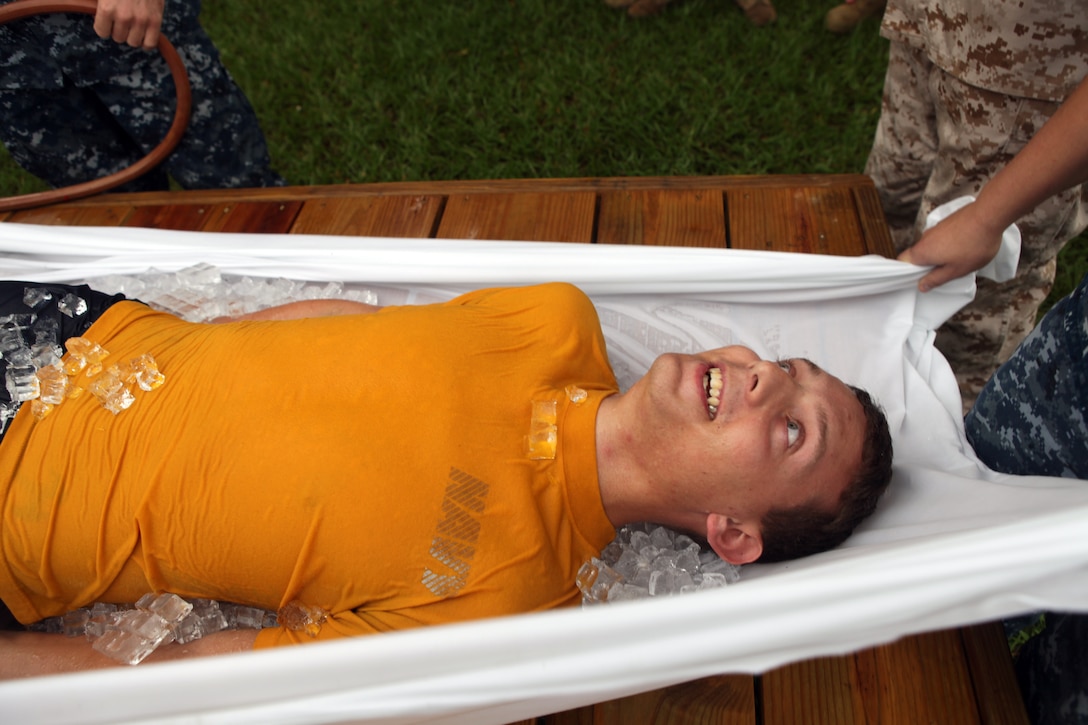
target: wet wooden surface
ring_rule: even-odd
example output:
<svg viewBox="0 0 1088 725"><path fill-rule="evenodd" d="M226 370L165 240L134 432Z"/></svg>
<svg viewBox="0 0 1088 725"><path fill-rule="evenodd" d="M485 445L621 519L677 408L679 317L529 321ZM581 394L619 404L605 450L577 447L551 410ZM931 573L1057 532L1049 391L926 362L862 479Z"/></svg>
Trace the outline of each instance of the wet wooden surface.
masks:
<svg viewBox="0 0 1088 725"><path fill-rule="evenodd" d="M844 255L894 253L872 182L861 175L584 179L431 182L110 195L0 215L6 221L56 225L126 226L199 231L351 235L739 248ZM759 676L726 674L526 721L535 725L883 724L1027 724L1000 625L990 624L914 636L856 653L791 664Z"/></svg>

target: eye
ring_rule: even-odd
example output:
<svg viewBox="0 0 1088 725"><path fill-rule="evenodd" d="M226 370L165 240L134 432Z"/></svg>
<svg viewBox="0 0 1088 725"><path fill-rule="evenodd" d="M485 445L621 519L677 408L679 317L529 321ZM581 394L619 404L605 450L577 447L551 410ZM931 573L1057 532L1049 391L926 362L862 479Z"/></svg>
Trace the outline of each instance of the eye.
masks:
<svg viewBox="0 0 1088 725"><path fill-rule="evenodd" d="M794 446L801 436L802 430L801 425L795 421L791 420L787 420L787 439L790 447Z"/></svg>
<svg viewBox="0 0 1088 725"><path fill-rule="evenodd" d="M788 360L778 360L777 365L788 374L792 374L793 367L792 363Z"/></svg>

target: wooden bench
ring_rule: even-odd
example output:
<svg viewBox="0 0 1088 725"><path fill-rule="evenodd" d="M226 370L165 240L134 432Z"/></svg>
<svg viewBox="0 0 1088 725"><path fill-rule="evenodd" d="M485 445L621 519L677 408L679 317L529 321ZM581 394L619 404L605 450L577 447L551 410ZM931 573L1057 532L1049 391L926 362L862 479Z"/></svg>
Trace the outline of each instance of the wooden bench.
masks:
<svg viewBox="0 0 1088 725"><path fill-rule="evenodd" d="M435 182L111 195L0 215L0 220L59 225L130 226L202 231L419 237L741 248L844 255L894 254L873 184L863 175L812 176L660 178ZM791 664L759 676L726 674L526 721L543 725L739 724L766 725L878 723L1023 724L1027 721L999 623L918 635L848 655Z"/></svg>

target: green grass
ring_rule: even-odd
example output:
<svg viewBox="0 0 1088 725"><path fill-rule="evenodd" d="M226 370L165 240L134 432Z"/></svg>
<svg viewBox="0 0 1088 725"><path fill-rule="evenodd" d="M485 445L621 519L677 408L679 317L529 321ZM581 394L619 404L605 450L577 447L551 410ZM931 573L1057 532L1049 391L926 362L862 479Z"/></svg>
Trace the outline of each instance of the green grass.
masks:
<svg viewBox="0 0 1088 725"><path fill-rule="evenodd" d="M779 20L771 27L754 29L731 0L678 0L657 17L635 21L595 0L267 0L261 3L222 0L204 3L203 21L232 73L258 110L276 167L293 184L327 184L414 180L612 176L822 173L861 172L878 118L887 47L873 18L847 37L830 35L821 25L832 0L779 0ZM0 158L0 196L44 189L3 154ZM1061 266L1088 270L1082 237L1073 263L1062 257Z"/></svg>

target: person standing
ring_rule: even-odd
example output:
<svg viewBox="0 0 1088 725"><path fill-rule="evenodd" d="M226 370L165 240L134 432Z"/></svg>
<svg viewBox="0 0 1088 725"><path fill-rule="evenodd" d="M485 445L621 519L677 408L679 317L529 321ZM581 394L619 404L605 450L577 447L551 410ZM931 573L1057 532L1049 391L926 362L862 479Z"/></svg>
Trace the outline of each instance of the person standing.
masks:
<svg viewBox="0 0 1088 725"><path fill-rule="evenodd" d="M254 109L221 62L219 52L199 23L200 0L117 0L100 0L95 17L81 13L36 15L0 26L0 139L19 165L56 188L99 179L131 166L162 141L173 122L176 92L169 68L155 48L161 31L174 45L185 64L191 85L192 111L186 132L170 156L157 168L117 189L121 191L168 190L170 176L185 189L284 186L286 181L272 169L267 144Z"/></svg>
<svg viewBox="0 0 1088 725"><path fill-rule="evenodd" d="M1088 72L1088 3L1083 0L1051 0L1027 4L1006 0L891 0L886 7L881 32L891 42L881 115L866 168L876 185L897 249L900 253L918 241L929 211L955 198L975 194L1028 143ZM1052 287L1058 251L1088 225L1088 190L1080 183L1054 194L1014 220L1022 231L1023 250L1015 279L999 284L980 279L976 299L939 330L936 344L954 368L967 411L989 377L1033 328L1039 306Z"/></svg>

